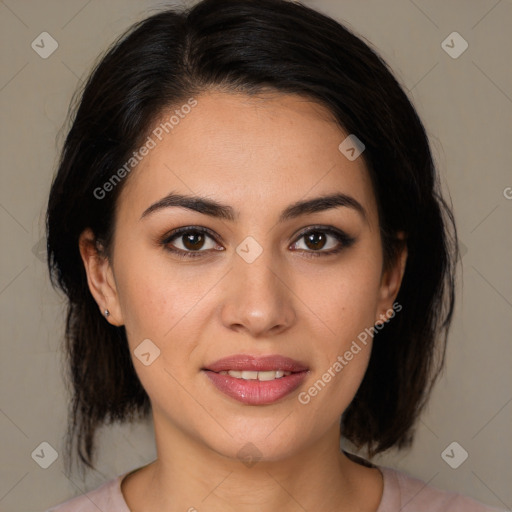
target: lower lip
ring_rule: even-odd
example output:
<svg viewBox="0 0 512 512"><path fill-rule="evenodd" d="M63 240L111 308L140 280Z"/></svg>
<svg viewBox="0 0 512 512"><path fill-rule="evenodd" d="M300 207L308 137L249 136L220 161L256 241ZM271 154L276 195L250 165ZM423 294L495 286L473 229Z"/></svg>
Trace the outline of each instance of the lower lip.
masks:
<svg viewBox="0 0 512 512"><path fill-rule="evenodd" d="M308 372L306 371L294 373L270 381L248 380L232 377L229 375L216 373L208 370L203 370L217 389L226 395L234 399L247 405L260 405L271 404L281 399L289 394L299 387L305 379Z"/></svg>

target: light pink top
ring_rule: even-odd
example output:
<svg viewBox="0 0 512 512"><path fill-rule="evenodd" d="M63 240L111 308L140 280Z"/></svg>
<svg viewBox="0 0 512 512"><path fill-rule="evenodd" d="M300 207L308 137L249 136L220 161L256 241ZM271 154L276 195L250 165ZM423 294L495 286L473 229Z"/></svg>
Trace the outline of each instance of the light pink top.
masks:
<svg viewBox="0 0 512 512"><path fill-rule="evenodd" d="M382 466L377 466L383 475L383 494L377 512L505 512L505 509L499 509L488 506L455 492L444 491L429 485L418 479L388 467ZM130 472L126 472L107 482L96 489L62 503L44 512L116 512L131 512L126 503L121 491L121 480Z"/></svg>

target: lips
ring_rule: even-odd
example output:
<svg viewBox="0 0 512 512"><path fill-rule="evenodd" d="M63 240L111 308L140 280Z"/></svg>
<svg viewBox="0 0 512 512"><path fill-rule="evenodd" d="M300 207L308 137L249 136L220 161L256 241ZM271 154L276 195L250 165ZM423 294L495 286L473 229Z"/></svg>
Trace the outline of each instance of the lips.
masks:
<svg viewBox="0 0 512 512"><path fill-rule="evenodd" d="M234 399L247 405L264 405L273 403L285 397L299 387L307 376L309 370L307 366L290 358L278 355L259 357L247 355L233 355L207 365L203 370L211 382L220 392Z"/></svg>
<svg viewBox="0 0 512 512"><path fill-rule="evenodd" d="M234 355L219 360L207 366L203 369L212 371L217 373L221 371L254 371L258 372L262 371L273 371L298 372L307 371L308 367L301 363L290 358L278 355L274 355L261 357L257 357L248 355Z"/></svg>

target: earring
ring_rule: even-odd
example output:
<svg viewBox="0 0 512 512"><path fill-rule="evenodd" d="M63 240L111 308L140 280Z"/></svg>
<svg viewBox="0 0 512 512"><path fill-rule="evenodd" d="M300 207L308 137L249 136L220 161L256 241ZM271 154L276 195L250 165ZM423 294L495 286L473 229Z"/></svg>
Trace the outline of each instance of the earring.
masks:
<svg viewBox="0 0 512 512"><path fill-rule="evenodd" d="M107 317L111 314L110 313L108 309L105 309L104 312L104 316Z"/></svg>

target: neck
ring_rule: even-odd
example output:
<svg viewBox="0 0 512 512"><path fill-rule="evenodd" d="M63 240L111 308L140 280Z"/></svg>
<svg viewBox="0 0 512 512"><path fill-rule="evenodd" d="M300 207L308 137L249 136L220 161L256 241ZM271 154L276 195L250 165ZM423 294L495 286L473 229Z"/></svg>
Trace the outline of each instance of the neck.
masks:
<svg viewBox="0 0 512 512"><path fill-rule="evenodd" d="M302 450L278 460L251 460L251 447L247 447L248 458L231 458L224 456L177 430L171 428L172 433L155 424L158 458L145 468L144 484L140 486L142 494L140 510L159 510L167 512L207 510L211 512L235 510L241 512L320 510L342 512L354 510L376 511L382 494L382 477L377 469L366 468L352 461L340 451L338 424L333 425L328 434ZM127 504L136 512L140 511L134 500Z"/></svg>

